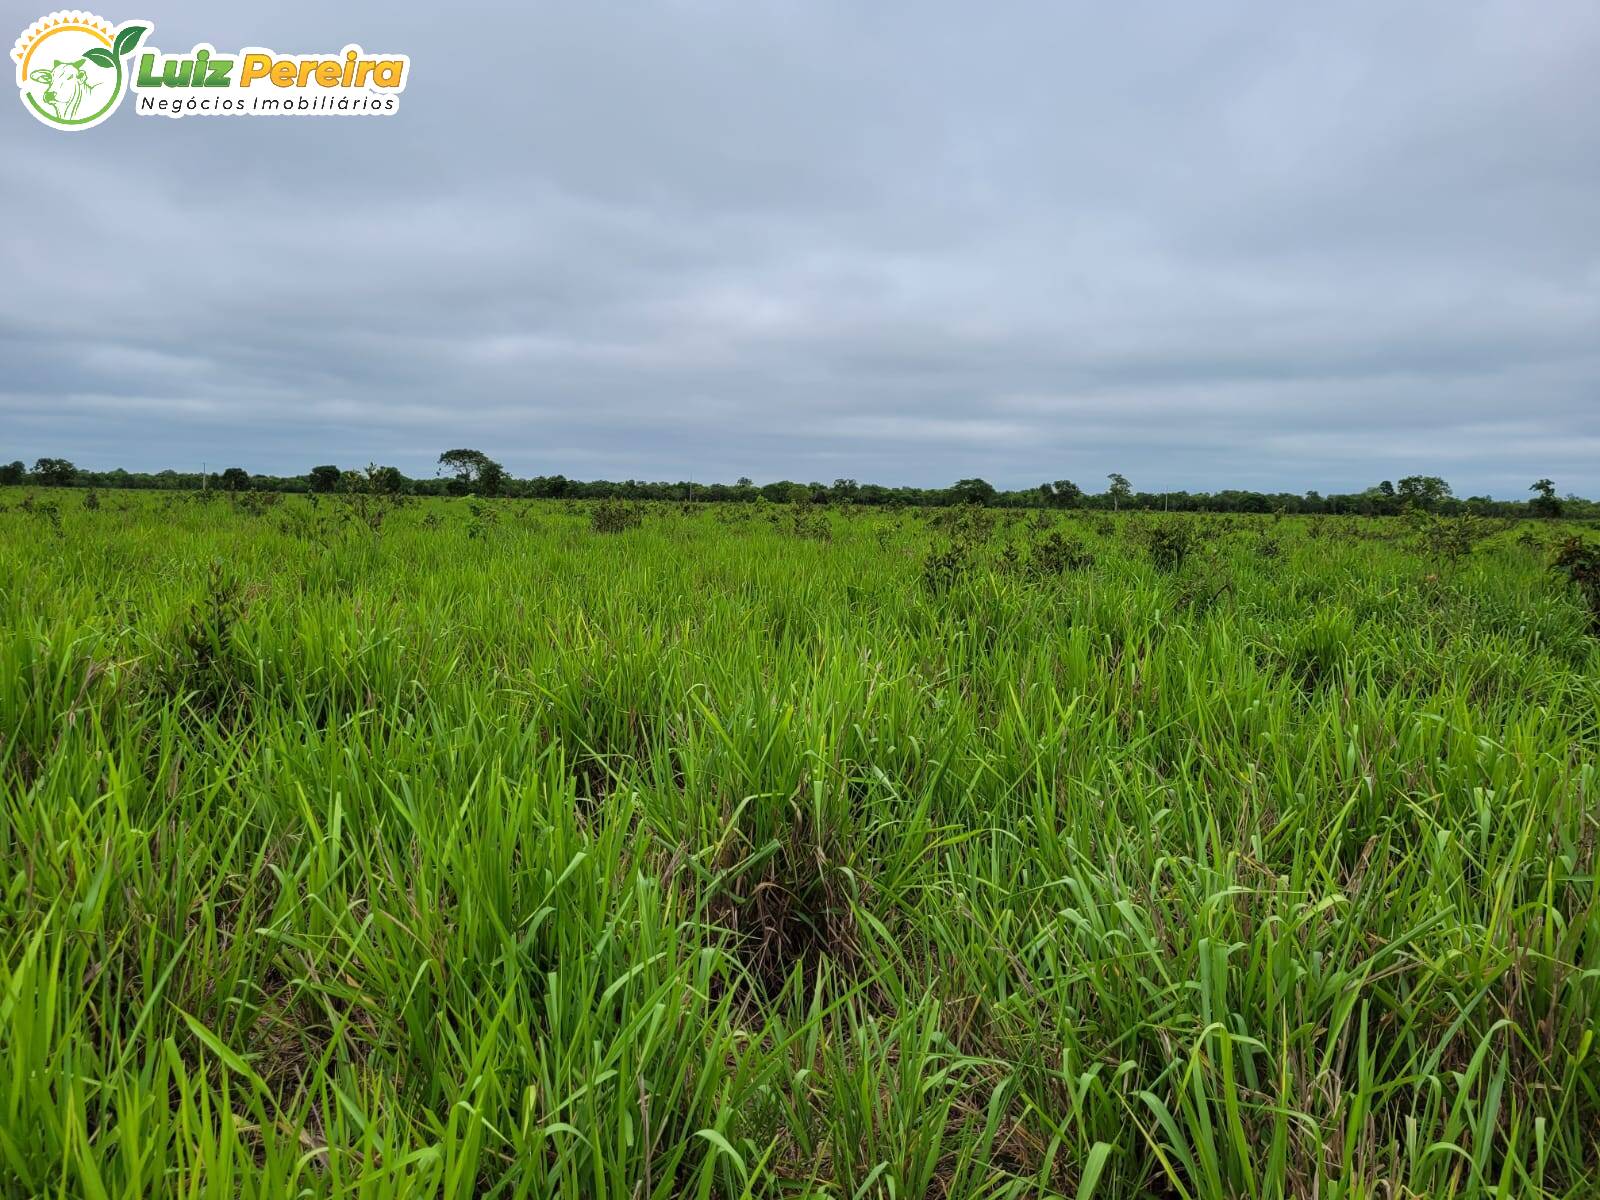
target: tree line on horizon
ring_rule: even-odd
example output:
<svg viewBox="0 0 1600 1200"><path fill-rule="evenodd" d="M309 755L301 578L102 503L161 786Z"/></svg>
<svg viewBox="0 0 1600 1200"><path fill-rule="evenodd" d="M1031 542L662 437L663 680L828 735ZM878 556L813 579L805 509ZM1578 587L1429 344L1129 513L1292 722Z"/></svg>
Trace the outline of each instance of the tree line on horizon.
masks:
<svg viewBox="0 0 1600 1200"><path fill-rule="evenodd" d="M1109 473L1106 490L1093 494L1068 479L1043 482L1032 488L1001 490L979 477L967 478L943 488L888 486L840 478L830 484L781 480L759 485L744 476L732 483L578 480L556 475L516 478L478 449L449 449L439 456L439 472L431 478L409 478L396 467L371 465L358 472L323 463L298 476L257 475L237 466L214 472L85 471L64 458L39 457L30 470L20 459L0 465L0 485L118 489L253 491L316 494L354 489L421 496L469 495L510 498L799 503L824 503L887 507L977 504L991 507L1200 512L1391 515L1417 509L1444 514L1588 519L1600 516L1600 504L1574 495L1558 496L1553 481L1543 477L1529 486L1530 498L1511 500L1481 496L1457 497L1445 479L1427 474L1381 482L1358 493L1282 492L1230 489L1208 492L1136 490L1122 473Z"/></svg>

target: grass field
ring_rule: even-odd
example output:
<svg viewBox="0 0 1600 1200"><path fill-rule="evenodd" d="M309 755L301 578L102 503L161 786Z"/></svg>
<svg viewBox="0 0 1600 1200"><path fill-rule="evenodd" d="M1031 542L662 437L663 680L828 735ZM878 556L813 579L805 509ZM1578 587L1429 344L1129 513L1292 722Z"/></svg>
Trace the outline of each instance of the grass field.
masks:
<svg viewBox="0 0 1600 1200"><path fill-rule="evenodd" d="M655 506L642 515L542 502L223 501L152 494L0 491L0 948L0 1194L85 1197L544 1196L1590 1197L1600 1193L1600 776L1600 653L1582 597L1547 566L1559 528L1360 519L1186 518Z"/></svg>

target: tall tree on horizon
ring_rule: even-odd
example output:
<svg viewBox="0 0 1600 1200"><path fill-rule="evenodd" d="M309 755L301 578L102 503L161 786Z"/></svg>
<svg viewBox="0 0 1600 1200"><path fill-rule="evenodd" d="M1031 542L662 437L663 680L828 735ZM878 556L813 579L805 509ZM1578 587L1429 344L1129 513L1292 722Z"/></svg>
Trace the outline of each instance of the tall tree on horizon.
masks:
<svg viewBox="0 0 1600 1200"><path fill-rule="evenodd" d="M1529 490L1537 494L1530 502L1530 509L1543 518L1551 519L1561 515L1562 505L1557 497L1554 482L1548 478L1541 478L1531 485Z"/></svg>
<svg viewBox="0 0 1600 1200"><path fill-rule="evenodd" d="M502 465L478 450L465 448L446 450L440 454L438 461L441 466L449 468L455 474L450 489L459 494L475 491L491 496L498 494L506 478L506 473Z"/></svg>

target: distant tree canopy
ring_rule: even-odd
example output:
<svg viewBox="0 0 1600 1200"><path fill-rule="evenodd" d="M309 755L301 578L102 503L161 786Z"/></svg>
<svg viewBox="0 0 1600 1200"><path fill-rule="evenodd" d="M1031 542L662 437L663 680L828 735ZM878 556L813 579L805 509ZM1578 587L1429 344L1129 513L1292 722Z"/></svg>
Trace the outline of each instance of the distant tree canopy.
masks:
<svg viewBox="0 0 1600 1200"><path fill-rule="evenodd" d="M399 469L393 466L369 466L367 476L369 486L373 491L383 494L399 494L406 490L406 479Z"/></svg>
<svg viewBox="0 0 1600 1200"><path fill-rule="evenodd" d="M1549 478L1541 478L1528 488L1536 494L1529 504L1530 508L1537 516L1548 519L1561 516L1563 506L1556 496L1554 483Z"/></svg>
<svg viewBox="0 0 1600 1200"><path fill-rule="evenodd" d="M958 503L985 505L992 504L998 495L997 489L981 478L969 478L960 480L952 486L950 490Z"/></svg>
<svg viewBox="0 0 1600 1200"><path fill-rule="evenodd" d="M1132 498L1133 494L1130 483L1122 474L1113 472L1107 476L1110 485L1107 493L1111 499L1113 511L1117 510L1121 504Z"/></svg>
<svg viewBox="0 0 1600 1200"><path fill-rule="evenodd" d="M53 458L41 457L35 461L32 473L36 481L44 486L68 487L76 483L77 471L73 463L63 458Z"/></svg>
<svg viewBox="0 0 1600 1200"><path fill-rule="evenodd" d="M1040 488L1041 496L1047 505L1063 508L1076 508L1081 504L1084 496L1082 489L1071 480L1061 479L1049 484L1042 484Z"/></svg>
<svg viewBox="0 0 1600 1200"><path fill-rule="evenodd" d="M249 475L239 466L207 478L211 486L275 492L332 492L356 487L365 492L584 500L830 503L873 507L978 504L996 507L1195 512L1392 515L1416 508L1446 515L1468 512L1486 516L1600 518L1600 504L1572 495L1558 497L1555 482L1543 477L1530 487L1531 499L1456 498L1449 484L1439 476L1409 475L1396 483L1385 480L1357 493L1267 492L1247 490L1136 492L1121 473L1109 473L1105 492L1087 493L1070 479L1059 479L1008 492L974 476L945 487L891 487L842 477L828 483L778 480L758 485L747 475L733 483L636 480L577 480L558 474L516 478L480 450L456 449L441 454L439 475L412 479L393 466L370 465L360 471L346 471L332 464L314 466L298 476ZM0 484L108 488L199 490L203 481L200 473L168 470L150 473L81 470L65 459L40 458L29 472L20 460L0 465Z"/></svg>
<svg viewBox="0 0 1600 1200"><path fill-rule="evenodd" d="M308 476L309 487L312 492L323 493L333 492L339 485L342 473L337 465L320 465L312 468Z"/></svg>
<svg viewBox="0 0 1600 1200"><path fill-rule="evenodd" d="M473 449L451 449L440 454L438 463L454 473L451 490L456 494L478 492L490 496L498 495L501 491L506 478L504 468L481 451Z"/></svg>
<svg viewBox="0 0 1600 1200"><path fill-rule="evenodd" d="M1437 509L1441 502L1453 496L1450 485L1440 477L1434 476L1413 475L1400 479L1398 487L1397 496L1401 504L1430 511Z"/></svg>

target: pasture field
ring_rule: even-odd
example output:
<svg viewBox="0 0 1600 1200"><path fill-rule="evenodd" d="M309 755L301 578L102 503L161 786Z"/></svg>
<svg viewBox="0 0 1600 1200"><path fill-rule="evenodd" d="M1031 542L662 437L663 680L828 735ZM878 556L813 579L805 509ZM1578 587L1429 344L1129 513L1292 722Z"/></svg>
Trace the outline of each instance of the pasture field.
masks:
<svg viewBox="0 0 1600 1200"><path fill-rule="evenodd" d="M768 506L581 506L550 502L223 497L10 489L0 501L0 1193L6 1196L979 1197L1590 1197L1600 1194L1600 776L1600 652L1583 595L1548 565L1561 525L1370 519L827 510Z"/></svg>

